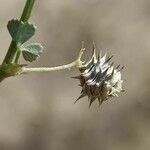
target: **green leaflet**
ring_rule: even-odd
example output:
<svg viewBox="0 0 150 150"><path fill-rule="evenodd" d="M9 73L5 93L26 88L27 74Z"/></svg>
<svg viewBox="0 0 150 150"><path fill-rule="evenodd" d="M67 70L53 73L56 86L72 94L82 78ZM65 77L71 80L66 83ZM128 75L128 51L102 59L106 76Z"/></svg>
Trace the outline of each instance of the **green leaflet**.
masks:
<svg viewBox="0 0 150 150"><path fill-rule="evenodd" d="M35 60L39 57L41 56L39 55L43 52L43 48L41 44L39 43L33 43L26 45L24 47L24 45L20 47L20 49L22 52L22 54L25 60L31 62Z"/></svg>
<svg viewBox="0 0 150 150"><path fill-rule="evenodd" d="M27 41L35 34L36 28L34 25L30 24L27 22L24 23L24 22L18 20L14 20L14 19L10 21L9 20L7 27L10 34L12 38L16 43L18 45L20 45L26 42Z"/></svg>

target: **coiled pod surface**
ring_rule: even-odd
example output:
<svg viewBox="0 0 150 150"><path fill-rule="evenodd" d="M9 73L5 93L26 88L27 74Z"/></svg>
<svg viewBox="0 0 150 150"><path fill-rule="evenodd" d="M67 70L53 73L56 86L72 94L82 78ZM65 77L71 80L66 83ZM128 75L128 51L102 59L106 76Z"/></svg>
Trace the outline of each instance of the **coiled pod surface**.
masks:
<svg viewBox="0 0 150 150"><path fill-rule="evenodd" d="M113 97L118 96L118 92L119 93L123 91L122 86L123 81L121 78L121 71L123 68L124 67L120 68L120 64L116 67L113 66L113 62L112 64L109 64L110 60L111 60L112 56L107 58L106 53L102 58L100 52L96 58L95 49L94 47L93 49L93 53L91 59L80 68L80 75L76 77L73 77L79 79L80 83L80 85L82 88L81 94L77 100L74 102L76 102L80 99L86 96L88 96L89 104L89 108L93 102L97 99L100 105L105 101Z"/></svg>

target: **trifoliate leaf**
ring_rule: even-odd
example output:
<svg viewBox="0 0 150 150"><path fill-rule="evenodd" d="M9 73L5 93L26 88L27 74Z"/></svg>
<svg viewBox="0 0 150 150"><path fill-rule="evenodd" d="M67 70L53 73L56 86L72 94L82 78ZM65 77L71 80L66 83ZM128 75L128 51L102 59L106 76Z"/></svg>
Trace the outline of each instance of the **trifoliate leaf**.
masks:
<svg viewBox="0 0 150 150"><path fill-rule="evenodd" d="M7 27L10 34L12 38L16 43L21 45L22 44L29 40L35 33L36 27L33 25L27 22L24 23L24 22L17 20L11 20L10 22L9 20Z"/></svg>
<svg viewBox="0 0 150 150"><path fill-rule="evenodd" d="M39 57L41 56L39 55L43 52L43 48L41 44L37 43L31 43L31 44L24 46L25 45L21 46L20 50L22 51L23 56L25 60L31 62L35 60Z"/></svg>

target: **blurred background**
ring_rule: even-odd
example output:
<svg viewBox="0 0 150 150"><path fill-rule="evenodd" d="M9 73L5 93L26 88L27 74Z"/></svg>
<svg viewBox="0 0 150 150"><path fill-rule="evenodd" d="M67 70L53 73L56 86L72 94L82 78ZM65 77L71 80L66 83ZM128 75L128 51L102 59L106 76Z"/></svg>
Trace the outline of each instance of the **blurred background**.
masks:
<svg viewBox="0 0 150 150"><path fill-rule="evenodd" d="M120 94L119 97L106 102L99 108L96 101L89 110L87 98L84 98L75 105L73 103L79 95L81 88L77 86L79 82L70 78L80 73L76 69L47 73L33 73L7 79L0 84L0 150L149 150L150 144L150 72L149 68L150 62L150 0L64 0L37 0L33 12L31 20L38 28L36 35L29 42L40 42L43 44L45 51L37 61L28 66L55 66L72 62L77 57L81 44L81 40L85 41L87 51L84 56L88 60L90 57L93 40L98 50L101 49L103 53L108 52L109 55L114 55L113 61L117 64L125 65L125 69L122 71L123 79L126 79L124 86L125 92ZM10 43L11 39L6 27L8 21L14 18L19 18L26 0L0 0L0 61L2 62Z"/></svg>

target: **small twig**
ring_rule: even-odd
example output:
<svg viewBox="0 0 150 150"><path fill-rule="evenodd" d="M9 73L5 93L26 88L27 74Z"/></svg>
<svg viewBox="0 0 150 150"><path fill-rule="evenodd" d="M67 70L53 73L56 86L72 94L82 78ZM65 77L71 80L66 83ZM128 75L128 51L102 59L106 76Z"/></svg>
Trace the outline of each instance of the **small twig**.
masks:
<svg viewBox="0 0 150 150"><path fill-rule="evenodd" d="M68 70L74 67L80 68L83 67L83 63L85 62L81 61L82 56L85 50L85 49L82 44L82 47L80 51L77 59L71 63L67 64L68 65L63 65L55 67L45 67L31 68L24 67L22 68L22 72L21 73L36 72L48 72L61 70L68 69Z"/></svg>
<svg viewBox="0 0 150 150"><path fill-rule="evenodd" d="M15 42L15 41L12 40L12 41L5 57L3 61L3 64L11 64L15 59L16 54L18 50L17 45ZM33 7L36 0L27 0L22 14L20 20L20 21L24 22L28 22L29 18L30 18ZM19 52L16 60L17 61L18 61L17 58L18 59L20 55Z"/></svg>

